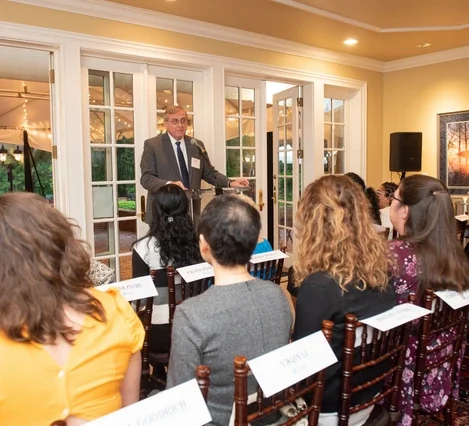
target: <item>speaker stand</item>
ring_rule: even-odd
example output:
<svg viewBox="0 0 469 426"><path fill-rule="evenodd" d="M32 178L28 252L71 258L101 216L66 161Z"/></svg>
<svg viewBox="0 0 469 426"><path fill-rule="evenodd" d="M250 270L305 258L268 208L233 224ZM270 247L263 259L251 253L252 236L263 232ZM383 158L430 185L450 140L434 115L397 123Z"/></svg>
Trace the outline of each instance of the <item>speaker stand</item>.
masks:
<svg viewBox="0 0 469 426"><path fill-rule="evenodd" d="M404 172L401 172L400 180L402 181L406 176L406 171L402 171Z"/></svg>

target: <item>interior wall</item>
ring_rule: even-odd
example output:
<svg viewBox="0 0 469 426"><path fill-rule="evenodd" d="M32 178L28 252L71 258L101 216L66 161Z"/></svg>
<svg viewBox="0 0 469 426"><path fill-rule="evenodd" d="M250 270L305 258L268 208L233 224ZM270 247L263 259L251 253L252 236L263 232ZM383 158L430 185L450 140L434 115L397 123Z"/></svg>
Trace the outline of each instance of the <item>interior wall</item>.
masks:
<svg viewBox="0 0 469 426"><path fill-rule="evenodd" d="M469 110L469 59L462 59L453 61L388 73L384 74L383 133L383 171L382 180L389 180L389 134L393 132L406 131L414 131L423 132L422 161L422 173L426 173L431 176L438 177L438 155L439 143L437 114L465 110Z"/></svg>
<svg viewBox="0 0 469 426"><path fill-rule="evenodd" d="M269 65L301 70L332 76L338 76L367 82L368 103L367 122L367 184L375 186L380 183L383 173L382 163L383 153L382 139L383 129L383 73L292 55L193 36L98 18L5 1L0 1L0 19L3 21L40 27L81 33L93 36L105 37L161 46L251 61Z"/></svg>

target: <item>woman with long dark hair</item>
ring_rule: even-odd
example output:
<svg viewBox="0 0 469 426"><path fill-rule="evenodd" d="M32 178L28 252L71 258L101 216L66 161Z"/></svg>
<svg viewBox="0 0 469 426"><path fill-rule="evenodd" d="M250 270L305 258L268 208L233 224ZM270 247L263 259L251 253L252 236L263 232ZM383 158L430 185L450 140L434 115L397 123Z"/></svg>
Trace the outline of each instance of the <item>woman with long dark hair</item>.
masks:
<svg viewBox="0 0 469 426"><path fill-rule="evenodd" d="M63 215L38 196L30 193L14 193L0 196L0 238L1 250L0 275L0 423L12 425L45 426L57 420L65 420L68 426L78 426L138 401L141 366L140 352L144 338L143 326L129 304L116 290L98 291L88 275L90 257L85 245L75 237L73 227Z"/></svg>
<svg viewBox="0 0 469 426"><path fill-rule="evenodd" d="M421 296L426 289L464 291L469 289L469 263L457 238L454 211L450 195L447 189L439 180L425 175L413 175L402 180L398 188L391 197L391 221L400 235L399 239L392 242L390 247L395 264L393 275L393 283L398 304L405 303L410 292ZM422 408L429 412L436 412L444 405L452 388L451 378L447 373L450 364L444 362L440 367L430 370L424 378L421 399ZM416 336L411 334L401 386L401 410L403 416L399 424L407 426L412 424L413 375L416 360L417 342ZM453 348L450 344L442 353L435 352L431 356L441 360ZM445 340L446 334L442 333L438 338L440 342ZM434 344L429 341L429 347ZM461 366L459 358L457 365Z"/></svg>
<svg viewBox="0 0 469 426"><path fill-rule="evenodd" d="M158 295L154 299L152 319L152 326L150 330L149 346L151 351L166 352L169 348L170 340L168 323L169 315L168 297L166 275L166 267L171 265L176 268L203 262L200 254L198 240L194 228L192 220L189 215L189 201L184 191L178 186L174 184L169 184L162 187L154 195L152 222L148 234L133 245L132 264L133 277L149 275L151 270L161 271L157 281L161 282L162 287L157 287Z"/></svg>

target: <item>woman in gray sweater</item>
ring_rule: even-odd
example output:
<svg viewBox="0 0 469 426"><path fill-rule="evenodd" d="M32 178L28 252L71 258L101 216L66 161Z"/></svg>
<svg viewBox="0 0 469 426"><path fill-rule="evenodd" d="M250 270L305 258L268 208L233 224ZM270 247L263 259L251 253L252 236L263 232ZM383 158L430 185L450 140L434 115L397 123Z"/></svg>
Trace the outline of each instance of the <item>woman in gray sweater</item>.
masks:
<svg viewBox="0 0 469 426"><path fill-rule="evenodd" d="M252 277L246 267L257 242L261 225L259 212L254 208L234 195L222 195L213 199L204 210L199 223L200 249L203 258L214 267L215 284L202 294L187 300L177 307L172 332L172 345L168 376L168 388L192 379L197 365L202 364L211 367L211 383L208 399L208 406L212 416L212 425L224 426L228 425L232 410L234 389L233 360L238 354L252 359L289 343L292 316L288 302L279 286L271 282ZM250 392L255 390L252 382Z"/></svg>

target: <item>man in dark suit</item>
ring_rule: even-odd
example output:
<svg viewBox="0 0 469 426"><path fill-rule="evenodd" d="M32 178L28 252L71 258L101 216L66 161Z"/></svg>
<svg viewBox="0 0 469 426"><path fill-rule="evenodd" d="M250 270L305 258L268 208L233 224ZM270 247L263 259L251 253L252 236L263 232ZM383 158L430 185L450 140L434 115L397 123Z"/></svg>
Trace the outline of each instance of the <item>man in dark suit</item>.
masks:
<svg viewBox="0 0 469 426"><path fill-rule="evenodd" d="M196 141L200 148L191 143L191 138L185 135L187 128L187 115L183 108L178 106L168 107L164 115L164 120L166 132L145 141L140 164L141 170L141 184L148 191L147 208L145 222L151 225L153 194L161 187L169 183L176 184L185 190L190 189L200 189L201 179L216 187L249 187L249 181L243 178L231 180L214 169L205 151L205 147L201 141ZM198 215L197 207L194 205L194 214Z"/></svg>

